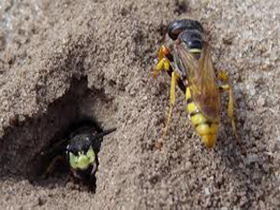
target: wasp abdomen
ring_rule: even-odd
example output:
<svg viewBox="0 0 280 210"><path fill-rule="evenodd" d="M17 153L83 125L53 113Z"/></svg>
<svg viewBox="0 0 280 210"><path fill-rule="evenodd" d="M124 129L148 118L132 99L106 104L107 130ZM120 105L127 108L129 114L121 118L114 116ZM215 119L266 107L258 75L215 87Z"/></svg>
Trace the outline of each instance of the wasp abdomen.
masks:
<svg viewBox="0 0 280 210"><path fill-rule="evenodd" d="M202 140L208 148L212 148L215 144L216 136L218 132L218 122L213 122L208 119L207 118L199 109L193 101L191 95L190 89L191 88L187 87L186 94L187 106L187 110L191 119L191 121L195 128L197 133L200 135Z"/></svg>

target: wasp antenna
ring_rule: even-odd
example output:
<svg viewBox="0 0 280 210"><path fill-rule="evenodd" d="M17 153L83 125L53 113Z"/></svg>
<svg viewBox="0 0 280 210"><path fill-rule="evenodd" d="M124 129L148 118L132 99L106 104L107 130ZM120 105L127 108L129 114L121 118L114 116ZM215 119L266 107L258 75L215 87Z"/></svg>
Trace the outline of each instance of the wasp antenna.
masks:
<svg viewBox="0 0 280 210"><path fill-rule="evenodd" d="M117 128L113 128L109 129L95 135L94 138L95 140L103 137L117 130Z"/></svg>

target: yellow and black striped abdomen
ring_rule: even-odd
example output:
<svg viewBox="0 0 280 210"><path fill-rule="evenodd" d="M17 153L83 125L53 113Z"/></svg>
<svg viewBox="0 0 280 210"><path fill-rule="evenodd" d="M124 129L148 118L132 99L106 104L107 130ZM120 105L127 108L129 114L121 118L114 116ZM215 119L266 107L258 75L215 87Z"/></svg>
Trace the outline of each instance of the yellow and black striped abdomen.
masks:
<svg viewBox="0 0 280 210"><path fill-rule="evenodd" d="M186 94L187 106L187 110L189 114L191 121L195 128L197 133L200 135L201 139L205 144L208 148L212 148L215 144L216 138L218 131L219 126L219 122L213 122L210 120L202 113L201 112L198 107L193 101L189 87L187 87Z"/></svg>

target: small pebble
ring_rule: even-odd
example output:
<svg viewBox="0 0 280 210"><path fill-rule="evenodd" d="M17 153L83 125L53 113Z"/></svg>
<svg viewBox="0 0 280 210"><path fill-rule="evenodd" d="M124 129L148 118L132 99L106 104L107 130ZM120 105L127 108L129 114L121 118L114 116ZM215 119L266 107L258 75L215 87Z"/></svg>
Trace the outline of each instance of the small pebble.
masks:
<svg viewBox="0 0 280 210"><path fill-rule="evenodd" d="M206 187L204 190L204 191L206 195L210 195L211 194L210 189L211 188Z"/></svg>
<svg viewBox="0 0 280 210"><path fill-rule="evenodd" d="M261 97L257 100L257 107L260 108L264 106L265 104L265 98Z"/></svg>

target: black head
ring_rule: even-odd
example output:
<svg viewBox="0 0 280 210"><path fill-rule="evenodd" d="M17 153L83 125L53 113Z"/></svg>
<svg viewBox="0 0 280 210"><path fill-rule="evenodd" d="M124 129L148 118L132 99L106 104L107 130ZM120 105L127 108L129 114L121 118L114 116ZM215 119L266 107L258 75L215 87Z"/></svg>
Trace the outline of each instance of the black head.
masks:
<svg viewBox="0 0 280 210"><path fill-rule="evenodd" d="M196 29L202 33L203 32L203 28L199 21L190 19L184 19L180 20L176 20L170 23L168 27L168 33L169 37L173 40L176 40L181 33L185 30L187 29L192 30Z"/></svg>
<svg viewBox="0 0 280 210"><path fill-rule="evenodd" d="M93 136L90 134L81 134L77 135L72 138L71 139L67 147L67 151L70 152L71 152L76 155L80 152L83 151L83 152L87 152L92 143Z"/></svg>

